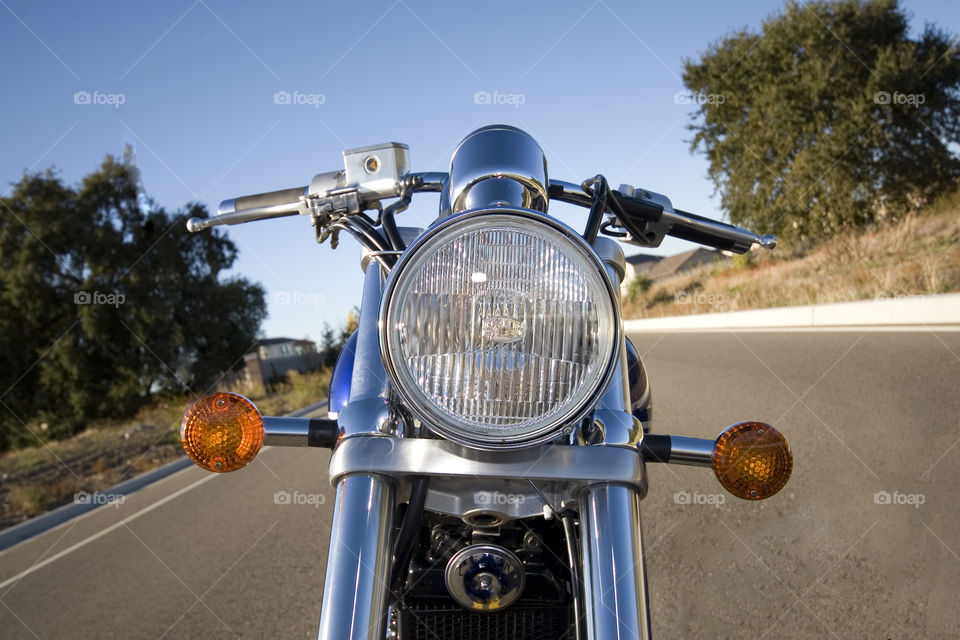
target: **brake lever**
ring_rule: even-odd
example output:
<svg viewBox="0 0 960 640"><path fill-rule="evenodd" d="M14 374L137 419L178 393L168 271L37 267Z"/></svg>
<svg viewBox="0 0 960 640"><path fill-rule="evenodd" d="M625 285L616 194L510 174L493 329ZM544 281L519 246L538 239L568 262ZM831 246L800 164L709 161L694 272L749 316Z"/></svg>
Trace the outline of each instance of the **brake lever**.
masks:
<svg viewBox="0 0 960 640"><path fill-rule="evenodd" d="M225 225L232 225L259 220L297 215L301 212L299 204L289 203L287 204L252 208L226 213L219 214L213 217L203 218L192 217L186 222L187 230L192 233L201 231L213 227Z"/></svg>

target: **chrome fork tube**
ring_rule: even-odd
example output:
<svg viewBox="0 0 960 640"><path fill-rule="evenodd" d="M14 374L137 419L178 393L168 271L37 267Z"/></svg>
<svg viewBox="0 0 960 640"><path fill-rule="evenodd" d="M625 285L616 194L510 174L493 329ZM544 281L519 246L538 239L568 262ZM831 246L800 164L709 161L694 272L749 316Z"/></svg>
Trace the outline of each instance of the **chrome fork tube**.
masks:
<svg viewBox="0 0 960 640"><path fill-rule="evenodd" d="M318 640L381 640L385 637L389 599L389 584L392 561L392 538L396 505L396 484L387 477L374 474L356 474L343 477L337 483ZM389 387L380 356L377 323L383 278L378 262L367 262L349 403L338 413L338 427L340 438L384 437L390 419L386 398Z"/></svg>
<svg viewBox="0 0 960 640"><path fill-rule="evenodd" d="M600 482L583 488L578 496L581 527L581 554L583 565L583 598L586 622L586 636L588 640L650 640L649 610L640 515L641 494L636 488ZM642 425L630 412L630 400L627 373L625 337L621 332L619 358L616 373L594 414L594 423L602 428L603 444L594 446L634 447L643 438ZM608 275L617 285L622 278L623 260L619 247L600 244L594 246L603 253Z"/></svg>
<svg viewBox="0 0 960 640"><path fill-rule="evenodd" d="M629 385L627 371L626 337L621 322L621 330L618 338L617 367L613 377L602 398L600 404L601 408L630 414L631 409ZM624 260L622 250L617 243L606 238L597 238L593 246L603 257L607 276L618 291L623 278L623 264ZM619 305L617 305L617 318L621 317ZM622 441L615 444L627 444Z"/></svg>
<svg viewBox="0 0 960 640"><path fill-rule="evenodd" d="M357 475L343 478L337 485L335 510L330 539L330 551L327 564L318 640L380 640L385 637L390 567L390 540L396 503L395 486L383 477Z"/></svg>
<svg viewBox="0 0 960 640"><path fill-rule="evenodd" d="M587 636L589 640L647 640L651 637L639 507L640 498L636 490L624 486L605 484L587 486L580 495L581 540Z"/></svg>

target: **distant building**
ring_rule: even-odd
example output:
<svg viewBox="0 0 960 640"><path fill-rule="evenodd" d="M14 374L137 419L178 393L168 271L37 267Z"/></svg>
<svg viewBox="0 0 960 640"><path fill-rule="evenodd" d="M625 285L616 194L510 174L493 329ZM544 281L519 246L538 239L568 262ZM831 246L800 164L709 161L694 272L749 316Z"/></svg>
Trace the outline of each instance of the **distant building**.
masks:
<svg viewBox="0 0 960 640"><path fill-rule="evenodd" d="M648 275L653 280L662 279L704 264L711 264L719 260L729 260L723 254L717 251L703 248L696 248L689 251L665 257L659 261L649 270Z"/></svg>
<svg viewBox="0 0 960 640"><path fill-rule="evenodd" d="M657 263L663 259L663 256L644 254L636 254L631 256L626 257L626 264L624 281L624 285L641 274L649 272Z"/></svg>
<svg viewBox="0 0 960 640"><path fill-rule="evenodd" d="M626 293L629 282L638 276L644 274L652 280L660 280L704 264L710 264L717 261L725 261L730 260L720 252L703 248L696 248L685 252L666 257L646 254L638 254L627 257L626 262L625 276L621 290Z"/></svg>
<svg viewBox="0 0 960 640"><path fill-rule="evenodd" d="M266 338L259 341L244 357L245 365L237 379L249 385L265 385L277 379L285 377L292 371L305 372L317 369L321 363L321 357L312 341L286 338Z"/></svg>

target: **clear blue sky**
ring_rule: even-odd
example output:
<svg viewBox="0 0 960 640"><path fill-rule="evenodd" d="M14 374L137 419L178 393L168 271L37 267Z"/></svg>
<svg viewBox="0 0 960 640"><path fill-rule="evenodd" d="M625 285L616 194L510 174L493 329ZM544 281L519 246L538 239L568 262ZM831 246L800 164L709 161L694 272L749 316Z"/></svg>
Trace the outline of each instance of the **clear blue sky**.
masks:
<svg viewBox="0 0 960 640"><path fill-rule="evenodd" d="M602 171L614 185L626 182L668 194L677 207L720 218L702 156L690 154L686 127L692 106L676 103L684 57L696 57L711 42L740 26L758 27L761 19L783 7L780 1L718 2L597 0L581 2L485 2L468 8L466 3L415 1L260 3L209 0L156 2L0 0L0 64L4 86L0 175L5 185L23 173L55 166L67 182L76 183L109 153L119 155L127 143L134 145L147 193L170 211L195 200L213 209L222 198L306 184L314 173L342 168L341 149L393 140L409 144L414 170L446 170L453 147L472 128L501 121L532 132L547 153L551 177L577 181ZM336 252L315 243L308 219L294 218L227 228L241 251L235 271L266 286L269 308L266 335L318 338L323 322L340 323L360 296L359 246L346 238ZM904 2L916 31L929 21L956 32L960 25L960 4L954 0ZM435 216L436 196L422 196L401 219L401 224L423 225ZM479 91L520 96L509 104L476 104L473 96ZM274 104L275 92L303 93L302 104ZM580 211L563 209L560 218L581 228ZM87 91L95 104L75 104L74 95ZM670 241L658 251L673 254L686 246Z"/></svg>

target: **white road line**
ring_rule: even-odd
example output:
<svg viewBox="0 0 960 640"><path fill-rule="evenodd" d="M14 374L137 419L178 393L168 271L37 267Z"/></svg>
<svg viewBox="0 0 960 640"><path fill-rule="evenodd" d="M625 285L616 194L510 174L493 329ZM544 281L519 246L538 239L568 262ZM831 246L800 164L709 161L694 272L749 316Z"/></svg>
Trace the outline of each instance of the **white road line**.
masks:
<svg viewBox="0 0 960 640"><path fill-rule="evenodd" d="M52 531L56 530L69 524L74 524L96 514L103 514L97 506L77 515L68 517L34 533L0 550L0 557L17 549L21 545ZM108 494L113 493L128 497L140 490L155 485L159 485L194 467L191 465L143 485L134 490L127 492L121 492L116 489L125 485L129 482L135 481L163 468L159 467L153 470L107 489L100 490L100 493ZM70 506L68 503L59 508L36 517L32 520L40 520L51 517L60 510ZM16 527L11 528L0 531L0 540L7 533ZM174 461L167 465L178 462ZM28 520L24 523L33 522Z"/></svg>
<svg viewBox="0 0 960 640"><path fill-rule="evenodd" d="M960 325L960 293L856 301L826 304L783 307L656 318L628 319L624 321L626 331L681 330L714 329L722 330L769 329L792 330L799 327L820 329L831 331L841 327L856 331L887 331L894 327L913 327L935 331L950 330L942 328Z"/></svg>
<svg viewBox="0 0 960 640"><path fill-rule="evenodd" d="M122 526L159 507L219 475L210 473L191 484L150 505L89 537L38 563L0 583L0 590L10 585L44 567L102 537Z"/></svg>
<svg viewBox="0 0 960 640"><path fill-rule="evenodd" d="M823 333L855 332L866 333L949 333L960 332L960 325L897 325L825 326L811 327L807 326L761 327L739 326L721 327L676 327L672 328L654 327L632 327L628 325L626 329L626 334L657 333L668 334L713 333L810 333L818 332Z"/></svg>
<svg viewBox="0 0 960 640"><path fill-rule="evenodd" d="M10 546L0 550L0 556L12 551L25 543L49 532L71 523L75 525L78 521L95 514L103 514L99 509L95 508L80 514L52 524L48 528L42 529L18 541ZM329 400L325 398L313 404L285 415L287 417L303 417L320 409ZM136 489L122 495L128 496L153 484L167 481L194 467L188 466L163 477L140 486ZM104 493L112 492L117 488L135 481L143 476L136 476L111 488L100 492ZM200 483L199 482L170 496L153 506L157 506L181 494ZM111 528L115 528L124 522L138 517L150 509L145 509ZM76 546L81 546L110 530L110 528L85 541ZM56 510L37 517L38 520L56 513ZM260 454L274 447L265 446L260 450ZM0 588L6 585L9 581L0 584ZM63 556L66 552L55 556L58 558ZM156 468L151 472L147 472L144 476L156 471ZM28 571L19 575L28 575ZM0 536L8 530L0 532ZM272 474L277 477L275 473L271 470ZM66 551L68 552L74 549L72 548Z"/></svg>

